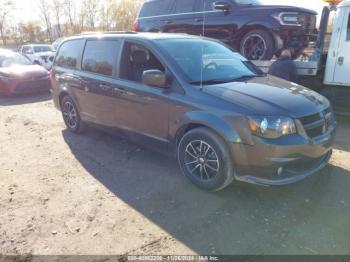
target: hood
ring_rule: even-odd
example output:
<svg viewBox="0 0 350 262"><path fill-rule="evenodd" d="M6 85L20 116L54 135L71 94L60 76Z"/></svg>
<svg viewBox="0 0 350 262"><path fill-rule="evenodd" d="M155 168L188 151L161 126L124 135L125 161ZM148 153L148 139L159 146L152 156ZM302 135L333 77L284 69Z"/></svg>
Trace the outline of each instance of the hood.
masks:
<svg viewBox="0 0 350 262"><path fill-rule="evenodd" d="M48 71L44 68L38 65L12 65L14 66L0 68L0 75L13 78L19 80L38 79L46 77L50 76L49 75Z"/></svg>
<svg viewBox="0 0 350 262"><path fill-rule="evenodd" d="M252 9L257 12L267 12L271 13L286 12L291 12L306 13L314 15L318 15L316 11L300 7L289 6L277 5L253 5L251 6L247 6L246 8L250 10L252 10Z"/></svg>
<svg viewBox="0 0 350 262"><path fill-rule="evenodd" d="M330 106L330 104L328 100L319 94L307 88L272 76L268 76L264 77L257 77L245 82L234 82L216 85L205 86L203 89L205 92L245 108L254 114L259 115L274 116L272 115L289 116L294 118L298 118L317 113Z"/></svg>

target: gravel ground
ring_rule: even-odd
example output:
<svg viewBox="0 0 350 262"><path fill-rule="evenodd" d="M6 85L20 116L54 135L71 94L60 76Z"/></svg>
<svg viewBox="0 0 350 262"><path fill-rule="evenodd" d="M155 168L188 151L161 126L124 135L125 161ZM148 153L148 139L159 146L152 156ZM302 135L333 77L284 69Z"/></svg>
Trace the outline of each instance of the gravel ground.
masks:
<svg viewBox="0 0 350 262"><path fill-rule="evenodd" d="M334 154L329 166L318 174L297 184L280 187L263 187L237 183L218 193L209 193L198 190L182 176L175 160L90 128L85 135L75 135L66 131L60 113L54 108L49 95L0 99L0 253L5 254L92 254L242 254L350 254L350 120L338 118L339 126Z"/></svg>

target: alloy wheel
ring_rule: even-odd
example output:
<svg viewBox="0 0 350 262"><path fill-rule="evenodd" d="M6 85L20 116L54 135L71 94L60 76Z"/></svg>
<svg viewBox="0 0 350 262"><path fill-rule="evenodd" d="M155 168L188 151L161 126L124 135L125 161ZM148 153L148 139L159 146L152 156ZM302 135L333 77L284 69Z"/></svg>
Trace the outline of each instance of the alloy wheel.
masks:
<svg viewBox="0 0 350 262"><path fill-rule="evenodd" d="M251 60L259 60L263 58L264 58L267 48L266 42L263 37L258 34L253 34L246 38L243 44L242 45L242 52L245 57Z"/></svg>
<svg viewBox="0 0 350 262"><path fill-rule="evenodd" d="M193 176L203 181L209 181L216 177L219 173L220 164L218 156L214 149L209 144L204 141L200 140L190 141L186 147L185 151L184 164L188 172Z"/></svg>
<svg viewBox="0 0 350 262"><path fill-rule="evenodd" d="M67 101L64 103L63 110L63 116L65 121L69 128L74 129L77 127L78 121L77 116L77 112L74 105L69 101Z"/></svg>

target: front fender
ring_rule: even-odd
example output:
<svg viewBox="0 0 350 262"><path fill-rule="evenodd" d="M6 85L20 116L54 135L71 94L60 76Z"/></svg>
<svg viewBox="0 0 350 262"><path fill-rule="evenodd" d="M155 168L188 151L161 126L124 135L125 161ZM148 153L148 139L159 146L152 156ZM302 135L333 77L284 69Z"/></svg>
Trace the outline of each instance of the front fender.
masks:
<svg viewBox="0 0 350 262"><path fill-rule="evenodd" d="M260 29L265 30L271 33L277 31L275 30L279 30L280 26L278 22L277 21L273 21L271 17L271 20L257 20L251 21L245 24L241 27L239 29L235 37L236 38L240 39L246 34L250 31L256 29Z"/></svg>
<svg viewBox="0 0 350 262"><path fill-rule="evenodd" d="M170 127L170 134L174 139L174 141L178 141L187 129L191 126L203 126L213 130L217 133L228 143L246 143L251 144L252 142L250 133L248 129L247 123L244 117L242 116L219 117L219 116L203 111L192 111L188 112L181 117L176 120L174 125Z"/></svg>

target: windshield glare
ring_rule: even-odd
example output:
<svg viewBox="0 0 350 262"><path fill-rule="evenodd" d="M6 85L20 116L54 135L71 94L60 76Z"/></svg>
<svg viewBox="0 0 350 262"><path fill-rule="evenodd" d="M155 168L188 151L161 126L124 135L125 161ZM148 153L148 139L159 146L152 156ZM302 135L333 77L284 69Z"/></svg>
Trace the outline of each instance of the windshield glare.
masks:
<svg viewBox="0 0 350 262"><path fill-rule="evenodd" d="M34 46L33 48L35 53L44 52L48 52L52 51L52 50L51 46Z"/></svg>
<svg viewBox="0 0 350 262"><path fill-rule="evenodd" d="M258 0L235 0L235 2L239 5L263 5L262 1Z"/></svg>
<svg viewBox="0 0 350 262"><path fill-rule="evenodd" d="M158 41L158 43L173 59L190 81L192 83L199 82L220 81L224 82L245 77L252 77L257 76L258 73L252 65L244 57L221 44L213 41L193 39L166 39ZM187 48L181 48L185 46Z"/></svg>
<svg viewBox="0 0 350 262"><path fill-rule="evenodd" d="M9 67L13 65L30 65L32 64L30 60L23 56L23 55L16 53L10 54L0 54L0 67Z"/></svg>

